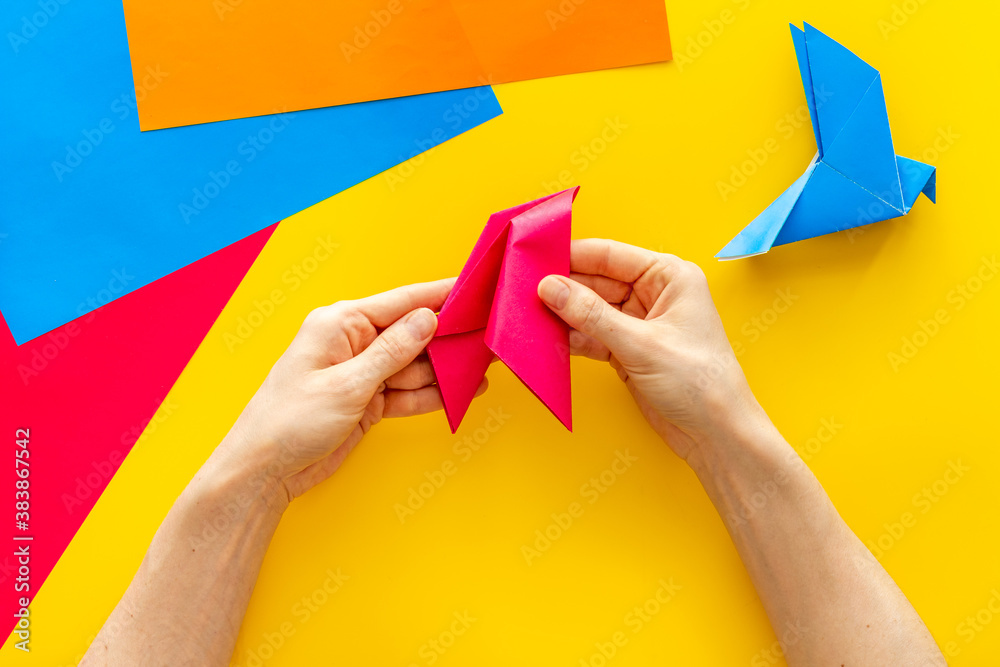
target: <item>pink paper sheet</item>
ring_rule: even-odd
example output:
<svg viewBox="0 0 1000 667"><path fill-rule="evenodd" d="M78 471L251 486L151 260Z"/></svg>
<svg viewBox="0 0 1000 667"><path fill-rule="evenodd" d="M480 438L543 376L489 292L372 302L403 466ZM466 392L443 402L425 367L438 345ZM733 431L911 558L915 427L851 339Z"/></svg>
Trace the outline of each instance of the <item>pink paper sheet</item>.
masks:
<svg viewBox="0 0 1000 667"><path fill-rule="evenodd" d="M0 556L0 612L12 628L21 595L34 600L39 589L170 390L276 227L271 226L18 347L1 317L0 322L0 380L7 405L0 415L0 430L5 436L4 448L13 460L16 429L28 429L29 494L28 530L18 530L11 515L5 551ZM29 589L15 594L12 579L19 575L15 550L29 544L30 553ZM0 472L0 486L9 492L12 506L16 478L13 462ZM29 541L12 541L11 535L34 538ZM167 417L174 406L167 405L161 413Z"/></svg>

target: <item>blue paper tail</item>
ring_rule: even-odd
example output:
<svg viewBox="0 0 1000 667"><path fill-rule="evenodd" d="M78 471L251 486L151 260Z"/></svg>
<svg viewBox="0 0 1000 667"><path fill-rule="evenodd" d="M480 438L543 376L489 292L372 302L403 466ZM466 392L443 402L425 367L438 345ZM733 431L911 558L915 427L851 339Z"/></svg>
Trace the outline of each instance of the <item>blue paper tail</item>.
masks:
<svg viewBox="0 0 1000 667"><path fill-rule="evenodd" d="M929 200L936 204L936 167L934 171L922 191Z"/></svg>
<svg viewBox="0 0 1000 667"><path fill-rule="evenodd" d="M899 175L902 188L906 213L910 210L921 192L936 204L936 167L898 155L896 157Z"/></svg>

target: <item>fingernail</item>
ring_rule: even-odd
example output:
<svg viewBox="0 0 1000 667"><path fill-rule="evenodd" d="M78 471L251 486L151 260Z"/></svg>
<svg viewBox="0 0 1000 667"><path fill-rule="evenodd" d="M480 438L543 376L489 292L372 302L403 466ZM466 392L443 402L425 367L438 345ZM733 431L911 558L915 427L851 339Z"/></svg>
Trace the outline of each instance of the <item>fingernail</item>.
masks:
<svg viewBox="0 0 1000 667"><path fill-rule="evenodd" d="M539 283L539 294L540 298L555 309L560 310L564 308L567 304L570 292L569 287L563 282L556 277L548 276Z"/></svg>
<svg viewBox="0 0 1000 667"><path fill-rule="evenodd" d="M405 325L412 336L417 340L423 340L430 336L434 329L436 324L436 318L433 312L426 308L421 308L410 314L405 323Z"/></svg>

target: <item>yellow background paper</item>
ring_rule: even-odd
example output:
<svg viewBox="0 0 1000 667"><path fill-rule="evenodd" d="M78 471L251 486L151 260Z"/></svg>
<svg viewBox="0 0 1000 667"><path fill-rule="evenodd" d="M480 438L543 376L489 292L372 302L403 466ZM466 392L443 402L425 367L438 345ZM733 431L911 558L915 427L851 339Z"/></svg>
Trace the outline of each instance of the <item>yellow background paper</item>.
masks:
<svg viewBox="0 0 1000 667"><path fill-rule="evenodd" d="M3 647L0 664L74 665L129 582L154 531L176 496L229 427L312 307L459 271L489 214L557 188L582 184L574 213L574 237L606 236L691 258L706 268L719 309L755 392L787 439L804 454L852 529L874 547L956 665L990 665L1000 653L1000 619L987 609L1000 587L997 481L1000 465L995 424L1000 357L996 352L1000 278L976 284L999 248L995 193L997 143L994 81L996 7L984 3L728 1L670 4L676 62L497 86L506 115L283 222L36 599L31 655ZM430 665L430 644L466 611L476 619L434 665L596 665L596 646L622 630L628 640L608 665L783 665L770 651L776 640L725 530L693 476L647 428L611 369L583 360L573 361L575 433L570 435L505 368L493 367L489 392L474 404L458 435L450 436L443 414L379 425L332 480L295 502L273 539L239 642L236 664L291 665ZM939 166L939 205L921 199L908 217L779 248L762 257L720 265L711 257L801 173L815 150L787 23L805 19L844 44L883 73L896 152ZM520 549L574 501L582 501L585 513L529 567ZM402 524L393 507L450 459L457 470ZM580 488L626 450L637 460L591 505ZM662 579L682 587L637 633L626 614L655 595ZM887 355L902 352L904 338L925 343L895 371ZM732 168L751 174L723 200L717 183L732 178ZM319 592L337 569L349 578L332 596ZM920 329L941 309L948 320L926 339ZM466 461L461 441L478 435L485 442ZM506 423L486 438L491 411L502 411ZM282 300L268 317L251 315L276 295ZM242 320L255 324L245 342L233 344ZM318 240L328 238L339 247L323 262ZM951 464L968 468L953 484L943 481ZM302 597L325 601L307 614ZM772 149L761 165L744 162Z"/></svg>

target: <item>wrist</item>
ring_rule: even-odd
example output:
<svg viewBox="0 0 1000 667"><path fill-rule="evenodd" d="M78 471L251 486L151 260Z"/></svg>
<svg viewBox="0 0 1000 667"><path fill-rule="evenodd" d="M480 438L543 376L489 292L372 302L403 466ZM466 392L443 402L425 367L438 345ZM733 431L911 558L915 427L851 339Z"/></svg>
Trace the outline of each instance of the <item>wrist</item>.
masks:
<svg viewBox="0 0 1000 667"><path fill-rule="evenodd" d="M200 482L205 489L224 502L235 503L237 507L255 508L281 516L291 501L277 466L263 461L255 449L251 447L234 432L230 432L209 458L195 477L195 482Z"/></svg>
<svg viewBox="0 0 1000 667"><path fill-rule="evenodd" d="M744 389L708 397L706 406L709 417L704 428L692 438L695 444L688 462L701 480L717 474L726 474L731 467L743 465L748 456L770 458L778 460L787 459L789 453L795 454L777 430L744 381L734 386Z"/></svg>

